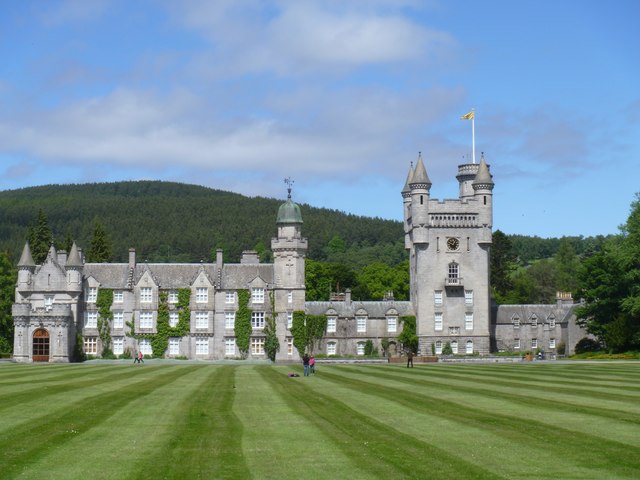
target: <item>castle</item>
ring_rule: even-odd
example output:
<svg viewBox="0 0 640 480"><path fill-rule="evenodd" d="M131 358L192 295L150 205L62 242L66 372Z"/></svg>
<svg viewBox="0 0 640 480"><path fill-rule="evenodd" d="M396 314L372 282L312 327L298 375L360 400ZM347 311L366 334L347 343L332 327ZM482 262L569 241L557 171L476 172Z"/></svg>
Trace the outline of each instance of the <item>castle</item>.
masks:
<svg viewBox="0 0 640 480"><path fill-rule="evenodd" d="M401 316L415 315L420 354L440 355L447 344L455 354L486 355L495 351L524 351L540 349L553 354L564 343L567 354L584 334L576 324L571 296L559 295L556 305L492 305L490 293L489 258L492 240L493 194L494 181L483 157L479 164L465 164L458 166L459 198L441 201L430 198L431 183L421 155L415 166L411 166L402 192L405 240L410 260L410 301L394 301L392 295L382 301L353 301L348 291L324 301L305 301L305 258L308 240L302 236L303 221L299 206L289 197L279 208L276 219L277 236L272 239L273 264L262 264L254 251L245 251L239 264L224 263L222 251L218 249L215 262L192 264L137 263L135 250L130 249L128 263L85 263L82 252L75 244L68 253L51 247L42 265L35 265L27 242L19 259L15 302L12 311L15 326L14 360L18 362L70 362L77 347L90 356L101 356L106 332L115 356L138 351L151 356L160 318L167 319L174 335L166 338L165 357L215 360L240 357L235 335L235 317L240 308L249 307L252 327L248 355L253 358L266 358L264 329L268 318L274 317L280 349L275 361L300 360L301 354L294 347L291 329L295 310L327 317L326 332L315 353L331 355L364 355L367 341L380 350L384 339L389 340L389 354L399 354L399 348L394 339L402 330Z"/></svg>

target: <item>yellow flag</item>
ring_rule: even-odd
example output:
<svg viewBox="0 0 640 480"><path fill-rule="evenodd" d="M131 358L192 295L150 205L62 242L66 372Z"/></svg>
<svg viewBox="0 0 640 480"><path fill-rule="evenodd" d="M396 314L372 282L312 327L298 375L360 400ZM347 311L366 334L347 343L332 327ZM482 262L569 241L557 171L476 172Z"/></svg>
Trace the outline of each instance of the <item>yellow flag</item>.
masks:
<svg viewBox="0 0 640 480"><path fill-rule="evenodd" d="M474 111L472 111L462 116L461 115L460 119L465 120L474 119Z"/></svg>

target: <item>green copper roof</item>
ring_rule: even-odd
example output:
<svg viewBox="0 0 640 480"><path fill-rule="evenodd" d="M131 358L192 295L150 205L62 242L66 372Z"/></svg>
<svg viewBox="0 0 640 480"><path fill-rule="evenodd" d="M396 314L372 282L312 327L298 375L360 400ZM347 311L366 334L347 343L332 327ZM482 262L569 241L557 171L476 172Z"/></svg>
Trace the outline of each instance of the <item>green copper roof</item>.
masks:
<svg viewBox="0 0 640 480"><path fill-rule="evenodd" d="M303 223L300 207L289 198L286 202L279 207L277 218L277 223Z"/></svg>

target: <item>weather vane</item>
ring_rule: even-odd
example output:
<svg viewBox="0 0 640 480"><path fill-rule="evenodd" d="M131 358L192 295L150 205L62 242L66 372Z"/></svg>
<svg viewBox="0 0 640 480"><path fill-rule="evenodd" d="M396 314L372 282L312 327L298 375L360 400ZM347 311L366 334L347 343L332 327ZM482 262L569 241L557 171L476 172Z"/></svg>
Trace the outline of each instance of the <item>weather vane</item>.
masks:
<svg viewBox="0 0 640 480"><path fill-rule="evenodd" d="M292 177L288 177L284 179L285 184L287 184L288 188L287 187L288 195L288 199L291 199L291 194L292 186L294 182L295 181L290 178Z"/></svg>

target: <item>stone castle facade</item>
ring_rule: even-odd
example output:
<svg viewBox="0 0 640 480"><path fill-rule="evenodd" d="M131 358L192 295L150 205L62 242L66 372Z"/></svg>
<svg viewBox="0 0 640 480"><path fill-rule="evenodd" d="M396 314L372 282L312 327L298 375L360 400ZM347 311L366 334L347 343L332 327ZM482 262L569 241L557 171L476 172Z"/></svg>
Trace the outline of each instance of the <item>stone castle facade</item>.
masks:
<svg viewBox="0 0 640 480"><path fill-rule="evenodd" d="M392 295L382 301L353 301L348 291L324 301L305 301L305 258L308 240L302 236L303 221L299 206L289 198L278 210L276 221L277 236L272 239L273 263L261 264L255 251L244 252L240 263L225 263L219 249L215 262L192 264L160 264L138 263L134 249L130 249L128 263L87 263L75 243L69 253L51 248L43 265L35 265L27 243L18 264L18 278L13 315L15 327L14 360L18 362L70 362L79 347L89 356L102 354L100 328L108 330L114 355L138 352L151 356L153 335L157 333L159 314L167 315L170 327L184 326L181 336L168 337L165 357L214 360L240 357L234 329L241 291L248 292L252 329L248 357L265 358L265 320L274 315L280 348L275 361L299 360L301 355L294 347L291 329L294 311L327 316L327 329L316 353L335 355L363 355L368 340L381 351L382 340L388 338L390 354L400 353L394 338L402 331L401 316L415 315L420 354L439 355L448 343L456 354L487 354L497 350L523 351L540 349L553 354L563 342L568 354L584 333L576 326L572 299L562 295L556 305L492 305L490 295L489 258L492 239L492 176L484 159L478 164L465 164L458 167L459 198L441 201L430 198L431 184L422 158L411 168L402 192L404 215L405 245L410 255L410 301L394 301ZM106 303L113 319L106 325L100 319L99 291L110 292Z"/></svg>

